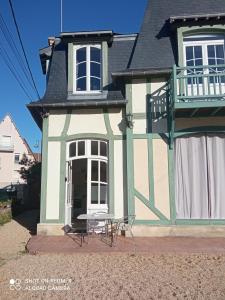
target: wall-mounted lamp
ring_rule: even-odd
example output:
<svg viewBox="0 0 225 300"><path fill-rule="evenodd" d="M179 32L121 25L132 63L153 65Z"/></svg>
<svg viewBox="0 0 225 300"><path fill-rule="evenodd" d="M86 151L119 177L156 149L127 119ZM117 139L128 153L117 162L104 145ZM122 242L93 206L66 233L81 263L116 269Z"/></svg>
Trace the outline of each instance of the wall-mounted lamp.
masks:
<svg viewBox="0 0 225 300"><path fill-rule="evenodd" d="M127 128L128 126L131 130L132 129L134 125L133 118L133 114L129 113L127 113L126 116L126 120Z"/></svg>

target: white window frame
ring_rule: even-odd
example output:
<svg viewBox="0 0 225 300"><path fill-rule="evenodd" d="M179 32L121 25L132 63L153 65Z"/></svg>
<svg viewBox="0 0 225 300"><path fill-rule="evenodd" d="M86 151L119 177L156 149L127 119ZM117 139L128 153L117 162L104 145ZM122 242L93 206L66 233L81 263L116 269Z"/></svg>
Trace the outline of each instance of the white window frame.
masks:
<svg viewBox="0 0 225 300"><path fill-rule="evenodd" d="M6 147L10 147L12 144L12 137L11 136L3 135L2 138L2 145Z"/></svg>
<svg viewBox="0 0 225 300"><path fill-rule="evenodd" d="M102 56L101 54L100 69L100 90L91 90L91 76L90 71L91 73L90 66L91 68L90 51L91 47L94 47L99 49L102 50L102 48L101 44L89 44L87 45L74 45L73 48L73 60L74 64L73 77L73 93L76 94L97 94L102 92ZM77 50L82 49L80 48L85 48L87 49L86 54L87 52L86 63L86 90L84 91L77 91L77 67L76 69L77 63L77 54L76 56Z"/></svg>
<svg viewBox="0 0 225 300"><path fill-rule="evenodd" d="M68 171L69 166L73 160L78 160L83 158L87 159L87 213L102 211L108 212L109 206L109 160L108 141L103 139L80 139L78 140L73 140L67 143L66 159L67 165L66 170L66 174L71 175ZM108 171L107 174L107 182L103 182L100 180L97 181L98 185L98 204L91 203L91 183L93 182L91 179L91 161L99 161L98 168L100 167L100 162L103 162L107 164ZM67 178L67 186L65 195L66 215L66 223L70 222L71 217L69 212L72 206L70 194L71 194L71 178ZM105 204L100 204L100 187L101 183L107 187L107 199ZM91 142L97 140L99 149L98 155L91 155ZM83 156L78 156L78 142L85 142L85 152ZM106 144L107 149L106 156L100 156L100 144L101 142ZM71 144L75 142L76 144L76 152L75 156L70 157L69 149ZM98 171L99 175L100 174L99 170Z"/></svg>
<svg viewBox="0 0 225 300"><path fill-rule="evenodd" d="M193 41L195 40L189 41L184 41L183 44L184 65L185 67L187 62L186 53L186 47L192 46L191 47L197 46L201 46L202 48L202 54L203 66L207 66L208 64L208 53L207 46L214 45L223 45L225 48L225 43L224 38L222 35L221 38L217 35L197 35L195 36L191 36L189 37L194 39L196 36L196 39L200 37L205 38L204 40L199 40ZM214 39L212 40L208 39L211 37L218 37L218 39Z"/></svg>
<svg viewBox="0 0 225 300"><path fill-rule="evenodd" d="M20 154L19 153L15 153L14 156L14 162L15 164L19 164L20 160ZM19 158L18 163L15 159L17 155Z"/></svg>

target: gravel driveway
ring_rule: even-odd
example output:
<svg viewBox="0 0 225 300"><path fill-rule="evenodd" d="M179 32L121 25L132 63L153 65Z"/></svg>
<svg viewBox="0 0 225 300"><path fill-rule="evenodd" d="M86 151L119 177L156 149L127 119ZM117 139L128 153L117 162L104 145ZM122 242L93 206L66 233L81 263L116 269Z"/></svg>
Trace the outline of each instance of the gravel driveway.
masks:
<svg viewBox="0 0 225 300"><path fill-rule="evenodd" d="M27 254L16 260L10 261L0 268L0 298L5 300L18 299L24 300L33 299L69 299L73 300L86 299L119 299L123 300L130 299L143 299L147 300L154 299L180 299L225 300L225 256L191 255L175 255L159 255L161 256L141 255L132 256L125 254L103 255L80 254L70 255L42 255L32 256ZM18 286L13 282L10 291L10 279L19 279Z"/></svg>
<svg viewBox="0 0 225 300"><path fill-rule="evenodd" d="M0 300L54 299L65 300L118 299L124 300L129 299L147 300L156 299L168 300L172 299L213 300L225 300L225 255L208 255L204 254L186 255L182 254L178 255L150 255L138 254L134 255L124 254L63 254L31 255L22 253L26 242L30 236L29 230L24 227L27 221L26 227L35 218L34 213L29 213L25 216L26 222L22 220L14 221L0 228L0 257L5 259L4 264L0 261Z"/></svg>

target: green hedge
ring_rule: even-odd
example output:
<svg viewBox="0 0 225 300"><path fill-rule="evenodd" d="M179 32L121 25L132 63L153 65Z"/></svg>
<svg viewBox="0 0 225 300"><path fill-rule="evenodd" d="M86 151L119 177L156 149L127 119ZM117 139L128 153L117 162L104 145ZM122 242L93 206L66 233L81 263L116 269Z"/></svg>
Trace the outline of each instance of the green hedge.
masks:
<svg viewBox="0 0 225 300"><path fill-rule="evenodd" d="M10 206L11 208L12 200L6 199L3 200L0 200L0 209L5 208Z"/></svg>
<svg viewBox="0 0 225 300"><path fill-rule="evenodd" d="M0 212L0 225L2 225L6 223L11 221L12 217L11 211L8 211L4 212Z"/></svg>

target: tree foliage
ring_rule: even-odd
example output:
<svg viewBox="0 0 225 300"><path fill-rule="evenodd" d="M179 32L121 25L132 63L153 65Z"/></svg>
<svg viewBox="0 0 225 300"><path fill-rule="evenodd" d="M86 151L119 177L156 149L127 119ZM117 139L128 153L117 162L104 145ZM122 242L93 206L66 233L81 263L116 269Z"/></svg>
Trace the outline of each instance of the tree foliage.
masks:
<svg viewBox="0 0 225 300"><path fill-rule="evenodd" d="M33 160L29 159L26 154L23 154L23 156L19 163L22 165L22 166L19 171L21 178L27 182L27 184L40 183L41 175L41 163Z"/></svg>

